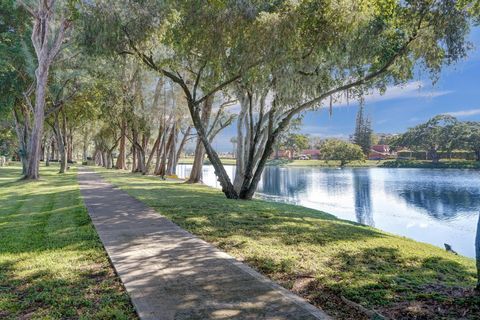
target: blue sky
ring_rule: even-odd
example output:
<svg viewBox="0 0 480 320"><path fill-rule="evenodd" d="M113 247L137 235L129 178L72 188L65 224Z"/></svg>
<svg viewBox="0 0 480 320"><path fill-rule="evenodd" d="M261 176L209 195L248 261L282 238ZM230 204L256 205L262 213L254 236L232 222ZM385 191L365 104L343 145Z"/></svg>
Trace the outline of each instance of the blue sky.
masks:
<svg viewBox="0 0 480 320"><path fill-rule="evenodd" d="M470 40L474 45L473 49L465 60L443 69L438 82L433 87L427 75L420 75L402 88L398 87L389 88L384 95L374 94L366 99L365 107L372 120L373 131L379 133L400 133L411 127L423 122L437 114L448 113L462 120L480 121L480 28L474 28L470 35ZM331 118L326 109L313 112L309 112L305 115L301 132L323 138L333 137L346 138L354 132L355 118L359 103L350 103L348 106L344 105L335 107ZM231 137L235 135L235 127L233 125L220 134L214 141L214 146L220 151L229 151L233 148L229 141Z"/></svg>

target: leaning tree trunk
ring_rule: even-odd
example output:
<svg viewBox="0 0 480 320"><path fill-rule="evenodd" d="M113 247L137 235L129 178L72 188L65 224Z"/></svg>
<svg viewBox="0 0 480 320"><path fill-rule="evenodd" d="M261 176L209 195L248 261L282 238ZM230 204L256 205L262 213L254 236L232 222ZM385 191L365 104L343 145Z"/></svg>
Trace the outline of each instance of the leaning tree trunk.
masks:
<svg viewBox="0 0 480 320"><path fill-rule="evenodd" d="M190 135L191 127L189 126L186 131L177 150L175 163L178 164L180 158L189 135Z"/></svg>
<svg viewBox="0 0 480 320"><path fill-rule="evenodd" d="M178 128L176 124L174 124L172 128L172 131L170 139L170 148L168 149L169 153L168 156L168 162L167 167L166 174L171 176L175 174L176 174L176 144L178 136Z"/></svg>
<svg viewBox="0 0 480 320"><path fill-rule="evenodd" d="M198 126L197 129L197 133L198 135L195 152L194 161L189 179L188 178L187 183L197 183L202 180L203 166L206 150L202 139L198 133ZM206 100L202 109L202 113L200 118L201 122L203 128L208 128L213 102L214 97L212 96Z"/></svg>
<svg viewBox="0 0 480 320"><path fill-rule="evenodd" d="M201 118L201 117L197 111L197 106L190 101L188 105L190 114L193 122L197 131L198 136L201 141L204 145L205 151L211 163L214 168L216 176L222 187L222 191L228 199L238 199L238 194L235 190L233 185L227 173L224 168L218 155L212 146L209 140L205 131L204 123ZM213 96L210 96L205 102L207 103L211 98L210 104L214 103L213 102Z"/></svg>

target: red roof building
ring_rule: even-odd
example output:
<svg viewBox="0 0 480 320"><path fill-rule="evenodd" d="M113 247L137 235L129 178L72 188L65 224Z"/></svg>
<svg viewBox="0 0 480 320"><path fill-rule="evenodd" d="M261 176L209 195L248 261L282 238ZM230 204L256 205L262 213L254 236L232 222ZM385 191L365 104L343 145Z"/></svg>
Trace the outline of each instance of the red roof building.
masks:
<svg viewBox="0 0 480 320"><path fill-rule="evenodd" d="M388 145L375 145L371 147L372 150L381 153L386 153L390 154L390 146Z"/></svg>
<svg viewBox="0 0 480 320"><path fill-rule="evenodd" d="M368 158L370 160L381 160L389 158L391 158L394 152L391 150L389 145L374 145L373 147L372 145Z"/></svg>
<svg viewBox="0 0 480 320"><path fill-rule="evenodd" d="M307 150L303 150L299 153L302 155L308 156L311 159L319 159L320 157L320 150L314 149L305 149Z"/></svg>

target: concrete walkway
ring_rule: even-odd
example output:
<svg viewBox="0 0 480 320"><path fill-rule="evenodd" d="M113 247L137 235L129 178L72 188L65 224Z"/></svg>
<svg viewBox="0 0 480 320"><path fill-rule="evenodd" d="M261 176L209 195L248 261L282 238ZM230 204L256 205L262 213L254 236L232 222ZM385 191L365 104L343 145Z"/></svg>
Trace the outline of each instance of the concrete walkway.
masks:
<svg viewBox="0 0 480 320"><path fill-rule="evenodd" d="M275 284L252 269L211 245L185 231L136 199L106 182L97 174L81 167L79 174L79 181L82 195L96 229L116 270L124 285L141 319L266 319L330 319L327 315L304 300Z"/></svg>

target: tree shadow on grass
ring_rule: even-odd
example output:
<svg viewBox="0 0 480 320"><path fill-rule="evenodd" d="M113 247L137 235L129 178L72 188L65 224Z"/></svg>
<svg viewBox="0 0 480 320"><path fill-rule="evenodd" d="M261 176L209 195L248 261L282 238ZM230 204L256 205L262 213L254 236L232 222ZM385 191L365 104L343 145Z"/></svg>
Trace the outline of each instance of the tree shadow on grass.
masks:
<svg viewBox="0 0 480 320"><path fill-rule="evenodd" d="M76 319L80 317L87 319L136 319L137 317L132 307L128 296L123 289L121 284L109 266L106 260L102 263L93 264L82 270L76 270L76 277L69 277L44 269L19 275L17 270L20 259L16 259L0 263L0 303L2 307L0 318L6 320L38 318Z"/></svg>
<svg viewBox="0 0 480 320"><path fill-rule="evenodd" d="M185 228L197 234L204 235L207 229L209 233L226 237L237 235L243 235L255 240L269 238L274 238L280 241L285 245L298 245L302 243L323 245L337 241L352 241L385 236L380 231L360 225L356 223L338 219L331 215L318 211L292 205L274 203L256 200L248 201L237 201L225 199L223 195L216 190L203 186L187 186L182 183L170 183L157 182L161 185L131 181L126 183L121 185L127 193L139 199Z"/></svg>
<svg viewBox="0 0 480 320"><path fill-rule="evenodd" d="M339 297L344 296L369 308L376 308L387 316L398 319L477 318L479 302L470 289L474 284L474 272L466 267L465 260L454 256L450 259L446 253L432 247L431 255L426 246L421 244L419 250L413 249L414 243L394 237L380 231L351 222L341 220L324 213L296 206L258 201L229 201L218 191L207 187L186 185L182 183L162 182L149 177L137 179L149 179L148 182L124 180L112 175L124 190L191 232L207 239L219 243L221 248L240 250L246 261L261 271L282 282L279 277L286 276L294 285L300 277L298 266L288 255L287 251L279 252L284 248L290 252L310 250L315 259L326 265L317 270L331 274L319 273L306 276L314 278L301 294L325 309L348 309ZM326 257L322 257L322 246L340 243L336 251L324 251ZM411 246L397 249L404 243ZM336 302L326 301L325 296ZM270 254L274 249L277 256ZM346 313L346 319L352 315Z"/></svg>
<svg viewBox="0 0 480 320"><path fill-rule="evenodd" d="M436 256L428 256L422 257L405 254L398 249L385 247L363 249L359 252L342 252L330 260L330 267L337 271L339 282L326 284L329 289L369 308L375 308L393 319L434 319L438 318L459 319L480 319L480 297L475 295L472 289L475 282L475 274L473 269L468 269L457 261Z"/></svg>
<svg viewBox="0 0 480 320"><path fill-rule="evenodd" d="M81 317L87 319L135 319L136 315L125 292L107 260L105 253L81 200L74 174L58 175L52 171L43 172L43 180L31 182L23 181L13 182L0 191L0 319L52 318L59 319L76 319Z"/></svg>

